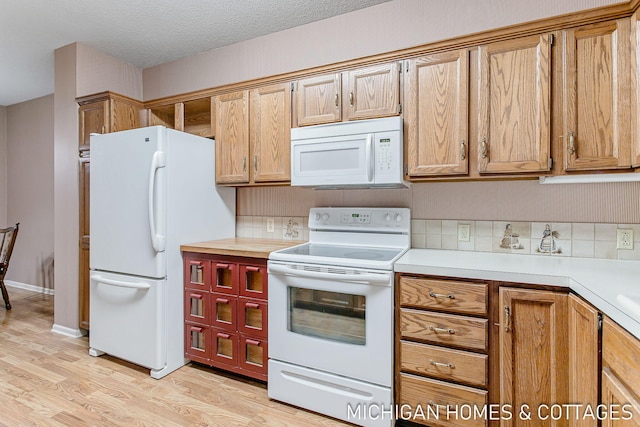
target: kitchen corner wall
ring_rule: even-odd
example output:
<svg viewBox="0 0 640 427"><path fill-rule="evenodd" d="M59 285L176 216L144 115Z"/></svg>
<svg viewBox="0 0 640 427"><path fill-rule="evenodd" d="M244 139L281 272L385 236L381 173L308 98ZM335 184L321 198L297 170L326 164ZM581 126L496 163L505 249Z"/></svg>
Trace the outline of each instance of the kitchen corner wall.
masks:
<svg viewBox="0 0 640 427"><path fill-rule="evenodd" d="M0 105L0 228L6 226L7 220L7 139L6 128L7 124L6 115L6 107Z"/></svg>
<svg viewBox="0 0 640 427"><path fill-rule="evenodd" d="M53 162L54 142L52 133L54 118L54 95L49 95L7 107L7 156L6 179L7 189L6 224L11 225L20 222L20 229L6 279L49 289L53 288L54 219L52 213L54 209L54 167ZM34 117L39 125L34 127ZM0 222L0 227L4 226L4 222Z"/></svg>

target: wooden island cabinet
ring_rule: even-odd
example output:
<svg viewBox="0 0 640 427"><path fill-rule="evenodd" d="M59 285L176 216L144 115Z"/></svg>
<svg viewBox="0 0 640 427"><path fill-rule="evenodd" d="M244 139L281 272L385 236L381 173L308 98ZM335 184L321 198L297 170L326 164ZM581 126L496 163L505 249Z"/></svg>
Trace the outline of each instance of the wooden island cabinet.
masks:
<svg viewBox="0 0 640 427"><path fill-rule="evenodd" d="M232 238L222 240L182 245L184 272L184 299L185 357L193 361L263 381L267 381L268 341L268 289L267 258L271 251L291 246L300 242L254 239Z"/></svg>

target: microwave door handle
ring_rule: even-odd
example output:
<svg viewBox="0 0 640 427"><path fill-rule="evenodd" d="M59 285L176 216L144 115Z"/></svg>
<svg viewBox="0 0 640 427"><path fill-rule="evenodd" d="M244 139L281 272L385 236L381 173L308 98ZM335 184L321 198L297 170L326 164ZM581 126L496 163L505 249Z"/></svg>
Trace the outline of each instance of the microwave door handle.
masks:
<svg viewBox="0 0 640 427"><path fill-rule="evenodd" d="M268 268L268 273L279 274L308 278L324 279L337 281L350 282L362 282L370 284L380 284L387 285L391 282L387 275L379 274L337 274L311 271L301 270L280 265L270 265Z"/></svg>
<svg viewBox="0 0 640 427"><path fill-rule="evenodd" d="M367 178L368 182L372 182L373 178L373 160L374 162L373 155L373 133L368 133L366 139L366 156L365 160L367 167Z"/></svg>

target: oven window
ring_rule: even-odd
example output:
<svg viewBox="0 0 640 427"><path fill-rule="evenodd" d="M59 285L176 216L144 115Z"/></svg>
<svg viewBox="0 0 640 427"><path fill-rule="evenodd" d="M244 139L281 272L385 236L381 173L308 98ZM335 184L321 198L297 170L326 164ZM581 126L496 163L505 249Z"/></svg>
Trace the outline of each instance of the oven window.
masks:
<svg viewBox="0 0 640 427"><path fill-rule="evenodd" d="M366 345L365 322L366 296L293 287L289 287L289 330L296 333L351 344Z"/></svg>

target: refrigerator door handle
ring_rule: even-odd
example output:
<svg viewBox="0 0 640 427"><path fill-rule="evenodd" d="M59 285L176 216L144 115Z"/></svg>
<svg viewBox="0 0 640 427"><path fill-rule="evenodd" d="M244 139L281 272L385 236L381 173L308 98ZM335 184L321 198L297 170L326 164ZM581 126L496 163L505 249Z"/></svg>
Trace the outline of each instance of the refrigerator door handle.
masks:
<svg viewBox="0 0 640 427"><path fill-rule="evenodd" d="M91 279L99 283L102 283L108 285L126 288L139 289L144 290L150 288L150 284L146 282L130 282L108 279L96 274L97 275L91 275Z"/></svg>
<svg viewBox="0 0 640 427"><path fill-rule="evenodd" d="M156 151L152 157L151 166L149 177L148 204L148 212L152 245L155 252L163 252L165 249L165 236L157 234L155 223L155 199L154 192L157 173L156 173L159 168L165 167L166 161L164 152Z"/></svg>

